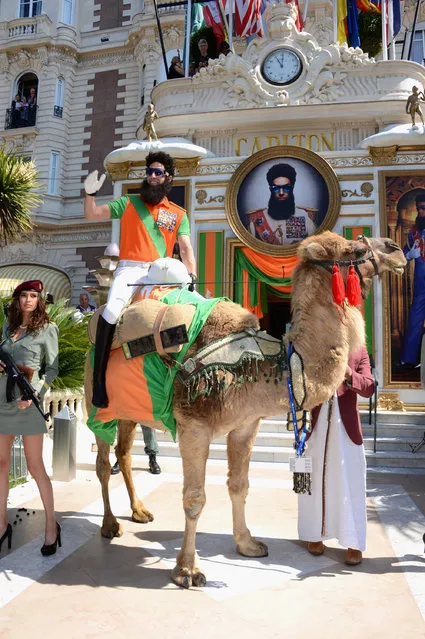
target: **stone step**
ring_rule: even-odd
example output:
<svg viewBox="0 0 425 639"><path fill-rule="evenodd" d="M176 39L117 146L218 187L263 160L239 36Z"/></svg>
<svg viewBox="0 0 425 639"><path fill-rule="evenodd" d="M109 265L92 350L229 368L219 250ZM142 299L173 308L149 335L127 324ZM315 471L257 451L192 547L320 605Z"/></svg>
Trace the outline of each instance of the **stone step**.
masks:
<svg viewBox="0 0 425 639"><path fill-rule="evenodd" d="M377 411L377 424L385 424L389 423L394 424L425 424L425 412L413 411ZM361 422L367 422L369 414L368 411L360 410Z"/></svg>
<svg viewBox="0 0 425 639"><path fill-rule="evenodd" d="M406 452L411 453L411 449L409 444L416 445L422 440L422 436L417 438L400 436L401 437L378 437L377 440L376 447L377 451L386 451L395 453L400 452ZM373 451L374 440L372 436L368 436L364 435L364 443L366 451ZM421 451L425 453L425 444Z"/></svg>

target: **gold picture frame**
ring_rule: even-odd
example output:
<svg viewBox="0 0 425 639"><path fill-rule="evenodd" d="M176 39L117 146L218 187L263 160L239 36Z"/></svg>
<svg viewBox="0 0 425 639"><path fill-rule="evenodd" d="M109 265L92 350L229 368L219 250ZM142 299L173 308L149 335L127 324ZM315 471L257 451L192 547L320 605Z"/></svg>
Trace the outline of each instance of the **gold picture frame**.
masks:
<svg viewBox="0 0 425 639"><path fill-rule="evenodd" d="M414 260L410 260L402 277L398 277L393 274L387 274L383 279L383 337L384 373L383 388L420 389L420 369L415 367L415 363L402 364L406 355L405 346L413 295L414 269ZM417 213L415 199L420 193L425 199L425 170L389 170L379 172L380 227L382 235L392 238L400 247L404 247Z"/></svg>
<svg viewBox="0 0 425 639"><path fill-rule="evenodd" d="M225 199L225 209L229 224L235 234L243 244L261 253L276 256L296 254L299 242L305 237L333 228L339 216L341 204L341 194L338 178L330 165L322 157L310 150L287 145L263 149L246 160L238 167L230 180ZM268 223L261 215L262 211L268 212L272 197L266 177L269 169L278 164L290 165L295 171L296 176L292 184L293 213L285 220L285 238L279 225L275 231L271 231ZM315 229L311 232L306 232L307 227ZM293 220L293 225L288 225L288 219ZM306 205L310 196L311 204ZM253 215L257 216L253 224ZM295 205L298 200L302 205ZM300 209L305 213L298 213ZM259 227L260 221L263 226Z"/></svg>

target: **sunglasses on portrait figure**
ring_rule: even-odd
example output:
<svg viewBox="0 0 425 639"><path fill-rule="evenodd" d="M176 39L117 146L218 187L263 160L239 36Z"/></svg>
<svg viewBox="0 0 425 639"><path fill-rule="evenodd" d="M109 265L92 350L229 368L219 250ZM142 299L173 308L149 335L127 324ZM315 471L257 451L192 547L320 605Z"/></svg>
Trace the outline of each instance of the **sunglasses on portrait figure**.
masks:
<svg viewBox="0 0 425 639"><path fill-rule="evenodd" d="M272 185L271 184L270 189L273 193L277 193L282 190L284 193L289 194L293 190L293 186L291 184L287 184L285 185Z"/></svg>
<svg viewBox="0 0 425 639"><path fill-rule="evenodd" d="M147 168L146 171L146 175L149 176L154 176L158 177L169 176L169 173L161 169L157 168Z"/></svg>

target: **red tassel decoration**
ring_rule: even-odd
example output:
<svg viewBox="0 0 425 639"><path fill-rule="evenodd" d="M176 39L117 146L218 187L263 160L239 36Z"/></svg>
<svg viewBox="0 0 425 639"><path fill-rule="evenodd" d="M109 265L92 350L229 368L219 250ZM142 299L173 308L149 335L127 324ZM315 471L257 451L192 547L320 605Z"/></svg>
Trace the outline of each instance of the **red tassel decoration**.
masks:
<svg viewBox="0 0 425 639"><path fill-rule="evenodd" d="M345 288L343 279L341 273L337 264L334 264L332 271L332 290L334 302L339 305L341 305L345 298Z"/></svg>
<svg viewBox="0 0 425 639"><path fill-rule="evenodd" d="M350 305L354 306L358 306L361 302L361 290L359 278L357 274L353 265L350 265L348 272L346 289L347 293L347 298Z"/></svg>

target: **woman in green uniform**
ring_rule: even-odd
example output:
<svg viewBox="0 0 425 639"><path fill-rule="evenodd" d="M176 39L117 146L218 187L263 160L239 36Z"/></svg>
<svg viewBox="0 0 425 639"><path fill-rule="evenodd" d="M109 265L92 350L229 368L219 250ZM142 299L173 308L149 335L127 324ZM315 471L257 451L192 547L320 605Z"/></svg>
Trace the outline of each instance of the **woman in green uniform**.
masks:
<svg viewBox="0 0 425 639"><path fill-rule="evenodd" d="M0 377L0 553L2 543L7 539L9 548L11 547L12 527L7 521L7 500L9 488L9 472L12 446L15 436L22 435L28 470L36 481L44 507L46 519L45 532L45 542L41 550L42 555L54 554L61 543L60 534L61 530L55 519L53 492L51 482L46 472L42 456L43 444L43 436L46 431L45 421L30 400L22 400L19 395L19 389L15 388L15 399L7 403L6 392L7 376L3 373ZM51 323L45 309L45 302L41 295L44 286L39 279L22 283L15 288L8 313L8 321L3 325L2 348L9 353L18 366L27 367L25 373L31 377L31 384L38 393L41 399L58 373L58 330L55 324ZM44 363L44 374L40 376L40 369Z"/></svg>

